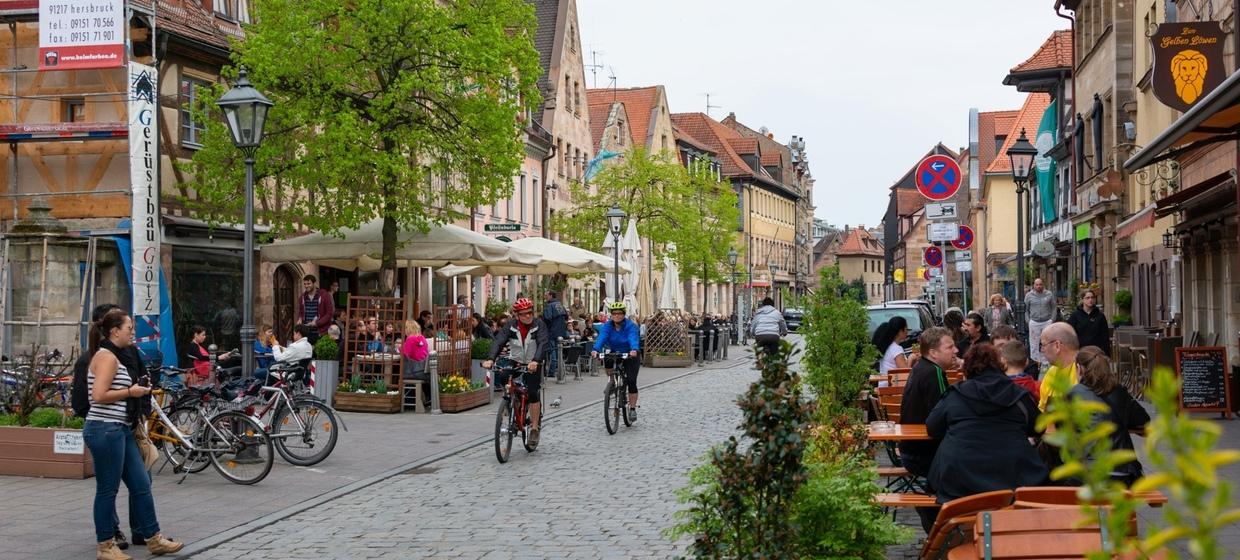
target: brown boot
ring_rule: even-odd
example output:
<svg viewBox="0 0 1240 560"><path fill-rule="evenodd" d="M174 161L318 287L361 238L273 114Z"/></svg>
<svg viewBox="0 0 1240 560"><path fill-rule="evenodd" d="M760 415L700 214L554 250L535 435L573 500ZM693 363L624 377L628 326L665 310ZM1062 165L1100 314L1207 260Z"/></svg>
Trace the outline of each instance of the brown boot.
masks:
<svg viewBox="0 0 1240 560"><path fill-rule="evenodd" d="M162 535L162 533L158 533L145 539L148 550L152 555L160 555L178 552L183 548L184 544L180 542L169 539Z"/></svg>
<svg viewBox="0 0 1240 560"><path fill-rule="evenodd" d="M126 554L119 549L114 540L110 539L109 540L97 543L97 549L96 556L97 560L132 560L132 557Z"/></svg>

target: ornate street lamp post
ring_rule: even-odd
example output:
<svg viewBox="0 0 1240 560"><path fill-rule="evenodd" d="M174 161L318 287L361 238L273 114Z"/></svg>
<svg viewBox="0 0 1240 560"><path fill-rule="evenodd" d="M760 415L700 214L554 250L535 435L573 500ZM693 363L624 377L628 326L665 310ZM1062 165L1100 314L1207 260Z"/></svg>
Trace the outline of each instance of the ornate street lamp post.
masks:
<svg viewBox="0 0 1240 560"><path fill-rule="evenodd" d="M733 326L734 341L739 339L739 313L737 308L736 291L736 264L739 256L734 246L730 247L727 256L730 265L731 277L731 322Z"/></svg>
<svg viewBox="0 0 1240 560"><path fill-rule="evenodd" d="M1026 237L1024 220L1025 196L1032 174L1033 161L1038 151L1027 139L1025 129L1022 128L1019 138L1006 152L1010 159L1013 177L1016 187L1017 201L1017 261L1015 313L1018 331L1024 339L1028 334L1028 326L1025 316L1024 289L1024 279L1025 269L1024 258ZM1031 346L1036 341L1027 341Z"/></svg>
<svg viewBox="0 0 1240 560"><path fill-rule="evenodd" d="M254 365L254 343L256 332L253 314L253 291L254 275L253 266L254 240L253 236L254 176L254 155L262 140L267 110L275 104L254 88L249 81L246 69L241 67L235 86L217 100L217 105L224 111L233 142L244 153L246 169L244 225L243 286L243 324L240 330L240 341L242 353L242 370L244 379L253 379Z"/></svg>
<svg viewBox="0 0 1240 560"><path fill-rule="evenodd" d="M620 209L618 205L613 205L606 214L613 242L614 258L614 273L613 302L621 301L623 296L620 290L619 261L621 232L624 220L627 216L625 212Z"/></svg>

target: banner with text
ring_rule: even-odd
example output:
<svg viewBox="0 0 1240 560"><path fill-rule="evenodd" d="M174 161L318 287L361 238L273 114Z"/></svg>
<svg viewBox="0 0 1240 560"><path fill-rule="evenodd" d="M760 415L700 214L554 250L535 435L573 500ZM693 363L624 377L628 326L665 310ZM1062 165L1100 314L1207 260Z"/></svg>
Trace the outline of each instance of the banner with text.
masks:
<svg viewBox="0 0 1240 560"><path fill-rule="evenodd" d="M39 70L69 70L118 67L124 64L125 21L123 0L39 0Z"/></svg>
<svg viewBox="0 0 1240 560"><path fill-rule="evenodd" d="M159 281L161 230L160 226L157 153L156 100L155 85L157 81L155 67L130 62L129 67L129 137L132 202L132 221L131 225L132 257L133 315L159 315L160 304Z"/></svg>

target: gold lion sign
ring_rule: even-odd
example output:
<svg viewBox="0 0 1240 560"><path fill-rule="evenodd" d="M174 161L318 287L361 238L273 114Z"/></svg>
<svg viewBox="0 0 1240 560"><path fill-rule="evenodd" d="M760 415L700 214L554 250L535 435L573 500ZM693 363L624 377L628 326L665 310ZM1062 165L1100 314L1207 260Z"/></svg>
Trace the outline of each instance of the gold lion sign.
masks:
<svg viewBox="0 0 1240 560"><path fill-rule="evenodd" d="M1162 23L1150 38L1154 57L1151 80L1155 96L1164 104L1180 111L1188 111L1226 78L1227 71L1223 64L1223 52L1224 36L1218 21Z"/></svg>

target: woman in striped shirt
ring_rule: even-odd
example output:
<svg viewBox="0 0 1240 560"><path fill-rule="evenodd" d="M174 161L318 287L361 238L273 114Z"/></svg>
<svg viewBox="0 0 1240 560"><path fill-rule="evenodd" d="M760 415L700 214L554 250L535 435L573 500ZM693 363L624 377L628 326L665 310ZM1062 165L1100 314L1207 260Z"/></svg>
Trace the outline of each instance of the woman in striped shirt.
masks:
<svg viewBox="0 0 1240 560"><path fill-rule="evenodd" d="M120 551L113 539L115 526L115 505L120 483L124 481L131 497L132 517L140 526L131 528L135 534L144 538L150 554L160 555L179 551L184 545L162 536L156 517L149 479L128 418L128 399L144 398L150 391L149 387L135 383L117 357L121 350L134 344L134 328L132 319L121 309L113 309L91 327L89 349L91 356L87 379L91 406L85 420L83 437L93 457L96 481L96 492L93 509L97 546L97 559L126 560L132 558Z"/></svg>

